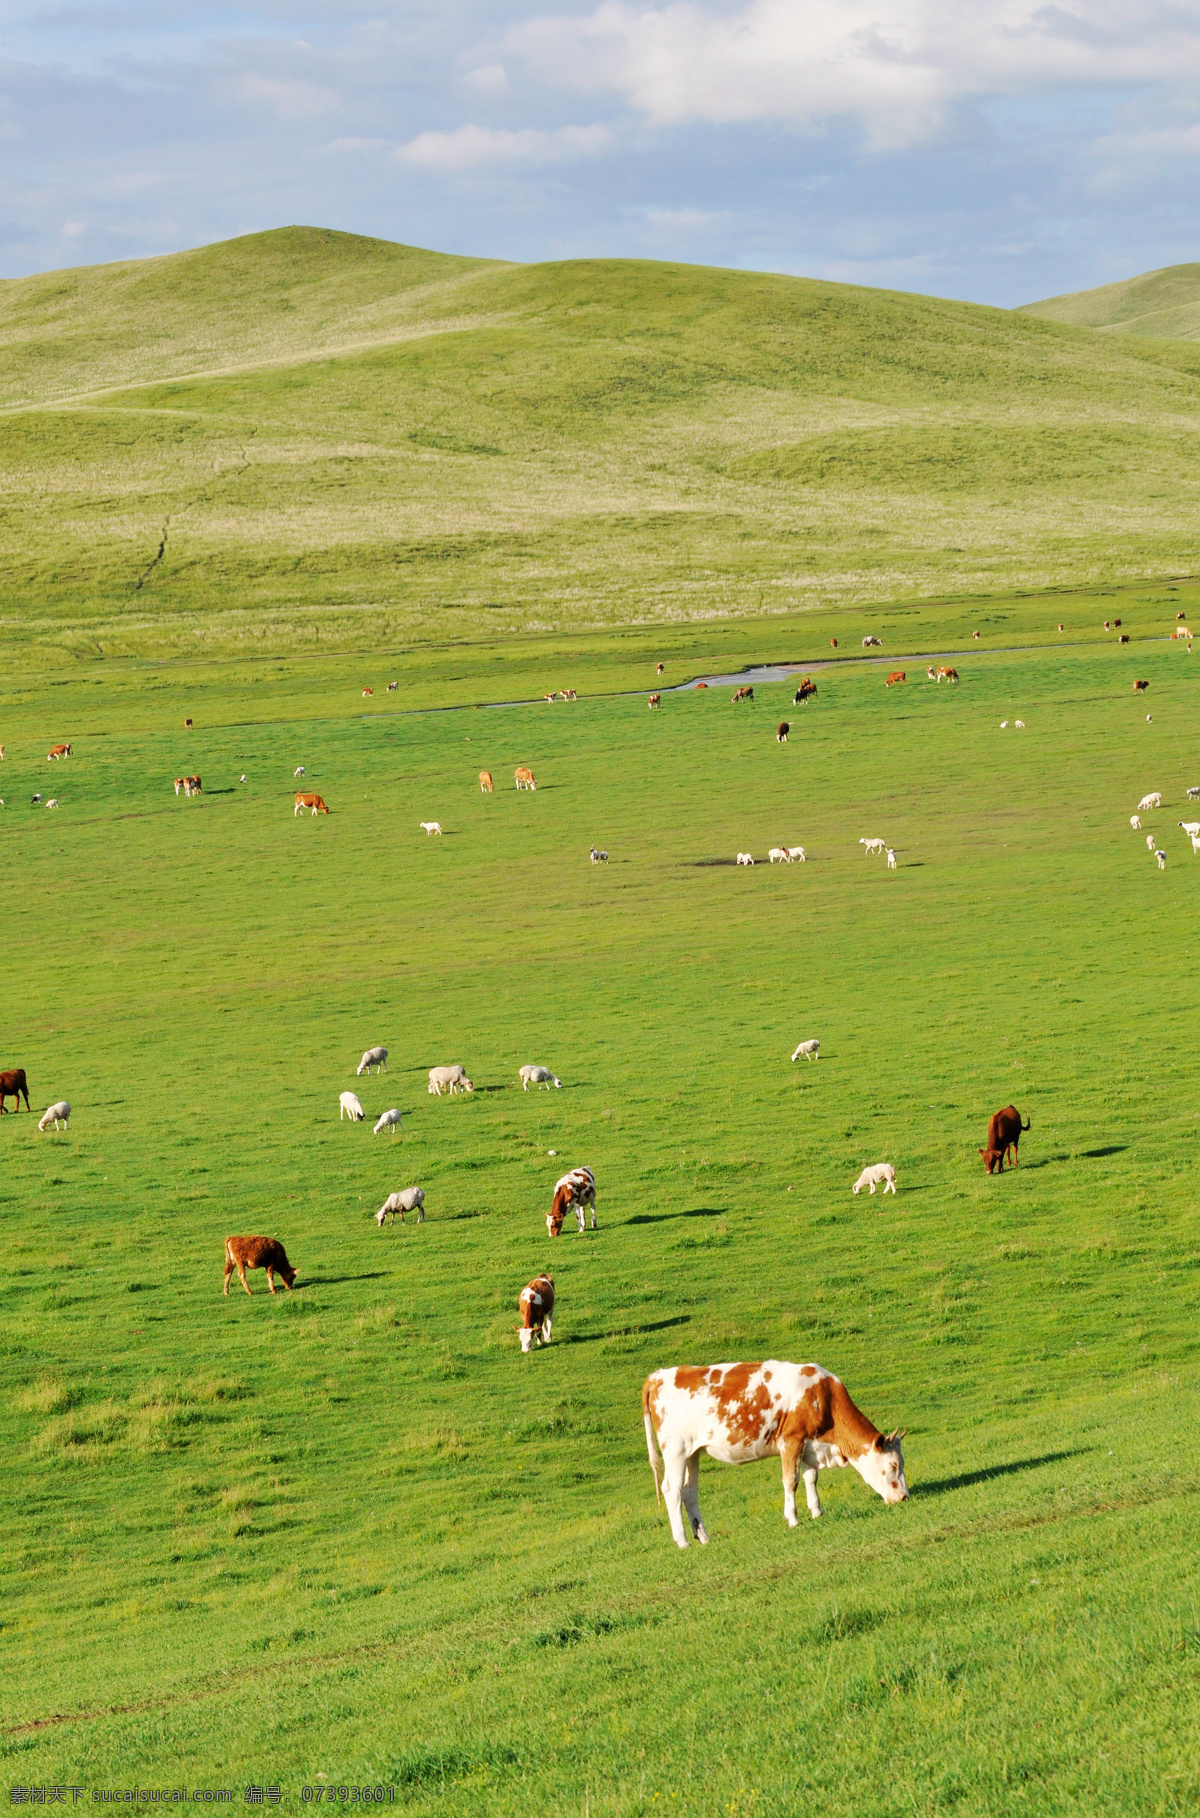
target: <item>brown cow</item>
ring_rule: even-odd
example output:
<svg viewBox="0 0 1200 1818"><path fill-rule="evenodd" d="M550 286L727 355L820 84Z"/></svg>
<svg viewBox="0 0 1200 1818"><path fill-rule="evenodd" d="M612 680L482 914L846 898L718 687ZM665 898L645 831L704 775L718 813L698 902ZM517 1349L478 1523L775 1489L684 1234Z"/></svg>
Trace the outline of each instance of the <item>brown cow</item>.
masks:
<svg viewBox="0 0 1200 1818"><path fill-rule="evenodd" d="M837 649L838 643L836 637L831 637L830 642L831 648Z"/></svg>
<svg viewBox="0 0 1200 1818"><path fill-rule="evenodd" d="M1146 691L1149 686L1149 681L1144 679L1137 679L1133 685L1133 692L1138 693Z"/></svg>
<svg viewBox="0 0 1200 1818"><path fill-rule="evenodd" d="M958 671L953 667L939 666L937 673L936 679L938 683L944 680L950 683L957 683L959 680Z"/></svg>
<svg viewBox="0 0 1200 1818"><path fill-rule="evenodd" d="M815 698L818 692L817 685L810 676L804 676L800 681L793 698L793 705L806 705L810 698Z"/></svg>
<svg viewBox="0 0 1200 1818"><path fill-rule="evenodd" d="M525 766L520 766L514 771L515 786L519 792L522 788L532 791L536 791L536 783L532 770Z"/></svg>
<svg viewBox="0 0 1200 1818"><path fill-rule="evenodd" d="M1011 1105L992 1115L989 1121L987 1147L978 1151L985 1160L986 1172L990 1175L994 1171L1003 1173L1005 1159L1011 1149L1014 1167L1019 1165L1019 1140L1022 1133L1031 1127L1029 1120L1022 1124L1020 1113Z"/></svg>
<svg viewBox="0 0 1200 1818"><path fill-rule="evenodd" d="M54 745L47 754L47 761L59 760L72 755L72 746L68 743Z"/></svg>
<svg viewBox="0 0 1200 1818"><path fill-rule="evenodd" d="M1130 641L1130 635L1122 633L1118 635L1118 644L1128 644Z"/></svg>
<svg viewBox="0 0 1200 1818"><path fill-rule="evenodd" d="M744 700L748 700L753 701L754 695L753 687L749 685L744 685L736 688L732 696L732 700L735 704Z"/></svg>
<svg viewBox="0 0 1200 1818"><path fill-rule="evenodd" d="M185 719L185 729L192 729L193 725L193 720L189 717Z"/></svg>
<svg viewBox="0 0 1200 1818"><path fill-rule="evenodd" d="M189 797L202 793L202 787L201 778L197 775L183 777L182 782L185 796Z"/></svg>
<svg viewBox="0 0 1200 1818"><path fill-rule="evenodd" d="M707 690L709 685L705 682L701 681L696 683L695 686L696 691Z"/></svg>
<svg viewBox="0 0 1200 1818"><path fill-rule="evenodd" d="M527 1354L537 1340L547 1345L551 1341L555 1293L553 1279L543 1272L523 1289L519 1297L519 1308L522 1322L518 1329L522 1352Z"/></svg>
<svg viewBox="0 0 1200 1818"><path fill-rule="evenodd" d="M305 794L297 793L295 797L294 818L306 808L310 808L314 817L320 812L328 815L330 811L319 794Z"/></svg>
<svg viewBox="0 0 1200 1818"><path fill-rule="evenodd" d="M368 698L373 697L373 688L369 687L365 687L362 691L362 698Z"/></svg>
<svg viewBox="0 0 1200 1818"><path fill-rule="evenodd" d="M656 673L660 674L664 673L664 665L661 661L656 664Z"/></svg>
<svg viewBox="0 0 1200 1818"><path fill-rule="evenodd" d="M16 1110L19 1111L21 1096L24 1096L27 1111L31 1109L28 1094L25 1068L17 1068L0 1072L0 1115L4 1115L4 1100L6 1096L14 1096Z"/></svg>
<svg viewBox="0 0 1200 1818"><path fill-rule="evenodd" d="M479 773L479 780L481 792L486 793L494 793L494 785L491 773L485 770Z"/></svg>
<svg viewBox="0 0 1200 1818"><path fill-rule="evenodd" d="M890 687L894 685L902 684L906 683L906 672L900 671L896 671L890 673L886 679L885 686Z"/></svg>
<svg viewBox="0 0 1200 1818"><path fill-rule="evenodd" d="M277 1271L290 1293L298 1272L290 1265L283 1246L277 1239L261 1235L227 1236L225 1249L224 1293L228 1295L231 1275L236 1267L240 1281L247 1294L251 1294L245 1275L246 1269L265 1268L269 1290L275 1294L274 1275Z"/></svg>
<svg viewBox="0 0 1200 1818"><path fill-rule="evenodd" d="M777 729L776 739L778 743L788 742L790 730L790 723L786 721L781 721Z"/></svg>
<svg viewBox="0 0 1200 1818"><path fill-rule="evenodd" d="M648 705L650 709L656 709L660 707L661 701L661 694L656 692L650 694L648 698Z"/></svg>
<svg viewBox="0 0 1200 1818"><path fill-rule="evenodd" d="M1122 624L1121 618L1115 618L1113 621L1113 625L1114 629L1119 629Z"/></svg>

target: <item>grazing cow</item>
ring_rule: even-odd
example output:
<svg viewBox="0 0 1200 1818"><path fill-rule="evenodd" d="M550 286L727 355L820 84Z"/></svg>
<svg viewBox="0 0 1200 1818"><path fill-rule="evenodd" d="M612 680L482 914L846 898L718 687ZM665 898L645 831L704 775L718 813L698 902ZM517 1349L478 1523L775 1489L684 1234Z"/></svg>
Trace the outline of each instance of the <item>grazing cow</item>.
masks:
<svg viewBox="0 0 1200 1818"><path fill-rule="evenodd" d="M362 698L366 698L373 697L373 688L369 687L365 687L362 691Z"/></svg>
<svg viewBox="0 0 1200 1818"><path fill-rule="evenodd" d="M183 786L185 797L189 798L202 793L202 784L201 779L197 774L183 778Z"/></svg>
<svg viewBox="0 0 1200 1818"><path fill-rule="evenodd" d="M1143 811L1160 808L1162 804L1162 792L1153 792L1144 796L1137 805L1139 811Z"/></svg>
<svg viewBox="0 0 1200 1818"><path fill-rule="evenodd" d="M590 859L593 864L609 862L609 853L605 850L600 850L593 847L590 850Z"/></svg>
<svg viewBox="0 0 1200 1818"><path fill-rule="evenodd" d="M656 664L656 673L660 674L664 673L664 665L661 661Z"/></svg>
<svg viewBox="0 0 1200 1818"><path fill-rule="evenodd" d="M1137 679L1132 686L1135 693L1142 693L1146 691L1150 685L1148 680L1142 679Z"/></svg>
<svg viewBox="0 0 1200 1818"><path fill-rule="evenodd" d="M807 676L802 678L793 697L793 705L806 705L811 698L816 698L818 691L817 685L812 678Z"/></svg>
<svg viewBox="0 0 1200 1818"><path fill-rule="evenodd" d="M381 1114L373 1129L373 1134L378 1134L385 1130L390 1129L393 1137L402 1125L402 1115L399 1109L394 1107Z"/></svg>
<svg viewBox="0 0 1200 1818"><path fill-rule="evenodd" d="M975 630L972 634L973 640L979 640L981 635L980 630Z"/></svg>
<svg viewBox="0 0 1200 1818"><path fill-rule="evenodd" d="M1187 640L1191 638L1193 634L1186 625L1178 625L1172 634L1172 638L1176 640Z"/></svg>
<svg viewBox="0 0 1200 1818"><path fill-rule="evenodd" d="M560 1089L562 1083L547 1067L536 1065L526 1065L519 1068L519 1078L521 1079L524 1091L528 1091L530 1085L541 1087Z"/></svg>
<svg viewBox="0 0 1200 1818"><path fill-rule="evenodd" d="M739 852L736 857L736 865L741 866L751 867L755 864L752 854Z"/></svg>
<svg viewBox="0 0 1200 1818"><path fill-rule="evenodd" d="M867 635L862 640L862 648L875 647L882 647L882 639L873 635Z"/></svg>
<svg viewBox="0 0 1200 1818"><path fill-rule="evenodd" d="M1128 644L1130 640L1129 634L1120 633L1118 637L1118 644Z"/></svg>
<svg viewBox="0 0 1200 1818"><path fill-rule="evenodd" d="M527 767L522 766L517 768L514 773L516 787L518 791L525 789L536 792L536 783L532 771Z"/></svg>
<svg viewBox="0 0 1200 1818"><path fill-rule="evenodd" d="M69 743L54 745L47 754L47 761L60 760L72 756L72 748Z"/></svg>
<svg viewBox="0 0 1200 1818"><path fill-rule="evenodd" d="M862 856L872 855L877 856L885 852L886 848L885 841L881 838L860 838L859 842L864 850Z"/></svg>
<svg viewBox="0 0 1200 1818"><path fill-rule="evenodd" d="M398 691L398 681L392 681L387 684L386 689L387 692Z"/></svg>
<svg viewBox="0 0 1200 1818"><path fill-rule="evenodd" d="M1182 621L1186 619L1186 611L1181 611L1177 613L1177 620Z"/></svg>
<svg viewBox="0 0 1200 1818"><path fill-rule="evenodd" d="M800 1042L791 1057L793 1063L803 1056L811 1061L819 1058L819 1051L820 1043L819 1039L811 1039Z"/></svg>
<svg viewBox="0 0 1200 1818"><path fill-rule="evenodd" d="M1110 621L1106 620L1103 623L1103 628L1107 631L1111 630Z"/></svg>
<svg viewBox="0 0 1200 1818"><path fill-rule="evenodd" d="M790 860L796 860L802 863L806 862L806 854L805 849L801 846L787 848Z"/></svg>
<svg viewBox="0 0 1200 1818"><path fill-rule="evenodd" d="M1141 822L1139 814L1134 814L1130 816L1130 826L1135 830L1141 830Z"/></svg>
<svg viewBox="0 0 1200 1818"><path fill-rule="evenodd" d="M1165 870L1166 866L1166 856L1164 851L1158 851L1156 854L1156 862L1160 870Z"/></svg>
<svg viewBox="0 0 1200 1818"><path fill-rule="evenodd" d="M788 849L784 847L776 847L769 850L769 861L772 865L777 862L790 864L792 860Z"/></svg>
<svg viewBox="0 0 1200 1818"><path fill-rule="evenodd" d="M957 684L960 678L955 667L939 666L936 679L938 683L945 681L950 684Z"/></svg>
<svg viewBox="0 0 1200 1818"><path fill-rule="evenodd" d="M595 1204L596 1191L593 1171L587 1167L579 1167L560 1178L555 1187L550 1212L545 1216L550 1237L558 1237L568 1211L574 1208L578 1221L578 1235L585 1234L585 1208L591 1207L591 1229L597 1229Z"/></svg>
<svg viewBox="0 0 1200 1818"><path fill-rule="evenodd" d="M705 682L702 681L695 684L695 691L707 690L709 685Z"/></svg>
<svg viewBox="0 0 1200 1818"><path fill-rule="evenodd" d="M5 755L4 746L0 743L0 761L3 761Z"/></svg>
<svg viewBox="0 0 1200 1818"><path fill-rule="evenodd" d="M4 1115L4 1100L8 1095L14 1098L16 1111L20 1110L20 1098L24 1097L27 1111L31 1110L27 1087L25 1068L17 1068L0 1072L0 1115Z"/></svg>
<svg viewBox="0 0 1200 1818"><path fill-rule="evenodd" d="M442 833L442 828L439 822L433 821L431 822L423 822L419 824L422 830L426 832L427 836L435 835L440 836Z"/></svg>
<svg viewBox="0 0 1200 1818"><path fill-rule="evenodd" d="M985 1160L986 1172L990 1175L995 1171L1002 1174L1006 1157L1011 1150L1014 1166L1019 1165L1019 1136L1030 1129L1031 1123L1027 1120L1023 1125L1019 1112L1011 1105L991 1115L989 1122L986 1148L978 1150Z"/></svg>
<svg viewBox="0 0 1200 1818"><path fill-rule="evenodd" d="M778 743L788 742L790 730L790 724L786 721L781 721L777 729L776 737Z"/></svg>
<svg viewBox="0 0 1200 1818"><path fill-rule="evenodd" d="M888 848L886 851L887 869L894 870L898 869L897 860L897 856L894 849Z"/></svg>
<svg viewBox="0 0 1200 1818"><path fill-rule="evenodd" d="M661 1494L655 1441L662 1456L661 1500L665 1501L674 1540L681 1549L689 1545L681 1512L685 1508L697 1541L709 1543L697 1498L700 1453L734 1465L777 1454L782 1464L785 1518L790 1528L798 1525L795 1502L796 1481L803 1470L808 1511L814 1520L823 1514L816 1487L819 1468L851 1466L887 1504L908 1500L900 1430L885 1437L856 1407L841 1381L820 1365L772 1360L657 1370L646 1379L642 1391L645 1433L658 1503Z"/></svg>
<svg viewBox="0 0 1200 1818"><path fill-rule="evenodd" d="M939 672L931 665L927 667L927 677L929 681L934 682L938 680Z"/></svg>
<svg viewBox="0 0 1200 1818"><path fill-rule="evenodd" d="M732 700L735 704L745 700L753 701L754 695L753 687L749 685L743 685L735 689L732 696Z"/></svg>
<svg viewBox="0 0 1200 1818"><path fill-rule="evenodd" d="M51 1124L57 1131L60 1121L63 1128L67 1129L71 1110L69 1101L58 1101L48 1107L39 1121L38 1126L39 1131L45 1131Z"/></svg>
<svg viewBox="0 0 1200 1818"><path fill-rule="evenodd" d="M1062 633L1064 630L1064 625L1060 622L1057 626L1058 632Z"/></svg>
<svg viewBox="0 0 1200 1818"><path fill-rule="evenodd" d="M328 815L330 811L319 794L303 794L297 793L295 797L294 818L297 814L301 814L305 808L310 808L314 818L319 812Z"/></svg>
<svg viewBox="0 0 1200 1818"><path fill-rule="evenodd" d="M831 648L837 649L838 643L836 637L831 637L830 642Z"/></svg>
<svg viewBox="0 0 1200 1818"><path fill-rule="evenodd" d="M1119 629L1123 623L1120 617L1113 619L1113 625L1114 629Z"/></svg>
<svg viewBox="0 0 1200 1818"><path fill-rule="evenodd" d="M277 1239L262 1235L227 1236L225 1249L224 1293L228 1296L230 1280L235 1267L242 1285L249 1296L251 1292L246 1281L246 1269L265 1268L269 1291L275 1294L274 1273L279 1274L290 1293L298 1272L290 1265L283 1246Z"/></svg>
<svg viewBox="0 0 1200 1818"><path fill-rule="evenodd" d="M479 782L482 793L494 793L494 788L493 779L491 773L487 770L479 772Z"/></svg>
<svg viewBox="0 0 1200 1818"><path fill-rule="evenodd" d="M348 1090L341 1092L339 1101L340 1105L339 1121L348 1116L351 1121L363 1121L366 1114L357 1095L352 1091Z"/></svg>
<svg viewBox="0 0 1200 1818"><path fill-rule="evenodd" d="M449 1066L441 1066L430 1069L428 1090L430 1094L440 1096L444 1087L451 1096L458 1091L473 1092L474 1088L461 1065L456 1064Z"/></svg>
<svg viewBox="0 0 1200 1818"><path fill-rule="evenodd" d="M31 799L31 805L34 804L40 803L42 799L40 792L34 794Z"/></svg>
<svg viewBox="0 0 1200 1818"><path fill-rule="evenodd" d="M185 720L185 729L192 729L193 725L193 720L188 716Z"/></svg>
<svg viewBox="0 0 1200 1818"><path fill-rule="evenodd" d="M387 1046L376 1046L365 1051L356 1071L357 1075L361 1076L364 1072L370 1073L373 1068L380 1071L386 1070L386 1063L389 1052Z"/></svg>
<svg viewBox="0 0 1200 1818"><path fill-rule="evenodd" d="M1156 851L1155 839L1153 834L1147 834L1146 841L1148 851L1152 854Z"/></svg>
<svg viewBox="0 0 1200 1818"><path fill-rule="evenodd" d="M528 1353L536 1340L547 1345L551 1340L555 1294L553 1278L543 1273L524 1288L519 1297L521 1324L518 1328L522 1353Z"/></svg>
<svg viewBox="0 0 1200 1818"><path fill-rule="evenodd" d="M374 1217L378 1226L382 1230L385 1217L389 1215L393 1226L398 1212L402 1222L406 1223L405 1214L416 1209L418 1214L416 1223L425 1222L424 1204L425 1198L424 1190L419 1187L411 1187L389 1195Z"/></svg>
<svg viewBox="0 0 1200 1818"><path fill-rule="evenodd" d="M184 786L184 780L181 776L174 780L174 792L178 798Z"/></svg>
<svg viewBox="0 0 1200 1818"><path fill-rule="evenodd" d="M906 683L906 672L902 671L894 671L889 674L885 682L885 686L889 687Z"/></svg>
<svg viewBox="0 0 1200 1818"><path fill-rule="evenodd" d="M565 690L562 694L562 699L569 701L573 701L577 700L577 691L573 688Z"/></svg>
<svg viewBox="0 0 1200 1818"><path fill-rule="evenodd" d="M661 694L656 692L649 695L648 700L648 707L651 709L658 709L661 704Z"/></svg>
<svg viewBox="0 0 1200 1818"><path fill-rule="evenodd" d="M868 1186L873 1196L877 1186L882 1186L884 1194L890 1191L894 1196L896 1192L896 1178L894 1166L887 1162L866 1166L853 1186L852 1191L856 1196L864 1186Z"/></svg>

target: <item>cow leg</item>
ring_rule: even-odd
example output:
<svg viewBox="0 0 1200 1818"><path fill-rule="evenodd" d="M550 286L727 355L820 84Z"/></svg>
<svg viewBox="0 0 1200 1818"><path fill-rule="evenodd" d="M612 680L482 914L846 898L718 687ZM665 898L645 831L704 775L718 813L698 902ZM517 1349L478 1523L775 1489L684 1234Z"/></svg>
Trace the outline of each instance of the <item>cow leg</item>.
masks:
<svg viewBox="0 0 1200 1818"><path fill-rule="evenodd" d="M547 1344L551 1343L552 1329L552 1316L548 1315L543 1321L541 1329L543 1342Z"/></svg>
<svg viewBox="0 0 1200 1818"><path fill-rule="evenodd" d="M820 1518L823 1512L819 1499L817 1488L818 1476L818 1466L806 1464L803 1473L805 1488L806 1500L810 1515L814 1519Z"/></svg>
<svg viewBox="0 0 1200 1818"><path fill-rule="evenodd" d="M577 1234L585 1234L586 1226L585 1212L582 1203L576 1203L575 1208L578 1221L578 1230Z"/></svg>
<svg viewBox="0 0 1200 1818"><path fill-rule="evenodd" d="M246 1280L245 1267L245 1263L239 1262L237 1265L238 1273L241 1284L248 1295L252 1295Z"/></svg>
<svg viewBox="0 0 1200 1818"><path fill-rule="evenodd" d="M790 1446L785 1445L781 1450L782 1475L785 1519L789 1527L798 1526L795 1503L795 1491L802 1448L794 1445Z"/></svg>
<svg viewBox="0 0 1200 1818"><path fill-rule="evenodd" d="M689 1516L696 1539L703 1545L708 1545L709 1538L701 1517L698 1496L698 1485L700 1450L698 1449L687 1459L684 1470L682 1489L683 1502Z"/></svg>
<svg viewBox="0 0 1200 1818"><path fill-rule="evenodd" d="M591 1227L594 1231L597 1227L596 1213L594 1200L591 1205Z"/></svg>
<svg viewBox="0 0 1200 1818"><path fill-rule="evenodd" d="M269 1290L273 1296L276 1292L274 1284L273 1270L271 1266L267 1264L266 1271L266 1277Z"/></svg>
<svg viewBox="0 0 1200 1818"><path fill-rule="evenodd" d="M425 1214L423 1204L418 1209L417 1223L425 1222Z"/></svg>
<svg viewBox="0 0 1200 1818"><path fill-rule="evenodd" d="M663 1453L663 1472L662 1493L670 1522L672 1537L679 1548L685 1548L689 1545L681 1511L681 1489L687 1465L686 1455L679 1451L672 1449Z"/></svg>
<svg viewBox="0 0 1200 1818"><path fill-rule="evenodd" d="M234 1266L232 1259L227 1254L224 1275L224 1281L223 1292L227 1296L229 1292L229 1284L233 1272Z"/></svg>

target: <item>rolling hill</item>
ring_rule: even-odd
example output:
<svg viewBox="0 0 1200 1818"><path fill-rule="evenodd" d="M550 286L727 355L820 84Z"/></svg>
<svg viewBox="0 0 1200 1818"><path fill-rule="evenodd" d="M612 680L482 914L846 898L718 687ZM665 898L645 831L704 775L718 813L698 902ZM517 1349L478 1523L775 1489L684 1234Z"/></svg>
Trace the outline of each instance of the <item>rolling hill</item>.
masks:
<svg viewBox="0 0 1200 1818"><path fill-rule="evenodd" d="M785 613L822 604L1084 585L1191 571L1200 557L1193 447L1200 420L1200 352L977 306L772 275L613 259L521 267L451 257L315 229L289 228L165 258L18 280L0 286L3 637L10 659L38 664L74 655L355 647L507 632Z"/></svg>
<svg viewBox="0 0 1200 1818"><path fill-rule="evenodd" d="M1028 304L1019 312L1061 324L1132 336L1192 340L1200 340L1200 264L1190 263L1164 268L1104 286Z"/></svg>

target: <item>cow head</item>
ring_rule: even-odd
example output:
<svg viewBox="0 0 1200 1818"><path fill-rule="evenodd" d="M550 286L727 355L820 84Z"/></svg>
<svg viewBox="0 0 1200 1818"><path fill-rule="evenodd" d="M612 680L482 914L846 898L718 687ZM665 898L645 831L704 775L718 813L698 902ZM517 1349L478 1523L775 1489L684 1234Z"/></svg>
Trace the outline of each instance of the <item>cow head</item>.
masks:
<svg viewBox="0 0 1200 1818"><path fill-rule="evenodd" d="M877 1434L870 1447L864 1452L850 1461L866 1483L890 1505L908 1500L909 1494L905 1478L901 1442L905 1433L898 1430L887 1436Z"/></svg>
<svg viewBox="0 0 1200 1818"><path fill-rule="evenodd" d="M519 1334L522 1353L528 1353L531 1349L536 1330L532 1327L517 1327Z"/></svg>
<svg viewBox="0 0 1200 1818"><path fill-rule="evenodd" d="M986 1171L990 1175L998 1168L1001 1173L1003 1169L1004 1150L991 1148L981 1149L977 1152L984 1158Z"/></svg>
<svg viewBox="0 0 1200 1818"><path fill-rule="evenodd" d="M299 1272L289 1264L277 1266L276 1271L284 1281L289 1291L291 1290Z"/></svg>

